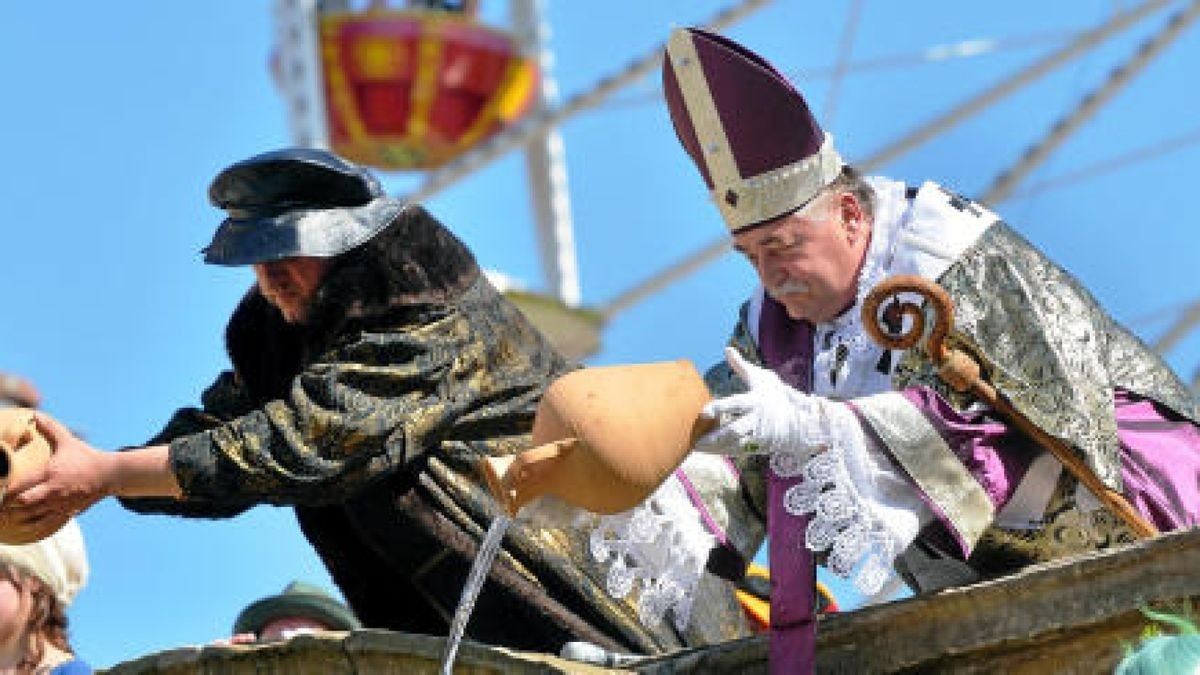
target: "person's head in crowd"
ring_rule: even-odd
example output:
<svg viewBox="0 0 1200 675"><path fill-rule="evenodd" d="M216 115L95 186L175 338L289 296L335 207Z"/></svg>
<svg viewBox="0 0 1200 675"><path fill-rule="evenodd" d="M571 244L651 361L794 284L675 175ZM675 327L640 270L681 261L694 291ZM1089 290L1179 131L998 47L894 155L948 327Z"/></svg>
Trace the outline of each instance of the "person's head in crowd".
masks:
<svg viewBox="0 0 1200 675"><path fill-rule="evenodd" d="M347 631L360 628L361 624L348 607L317 586L300 581L292 581L281 593L263 598L248 605L236 618L233 633L238 642L248 641L250 637L259 642L287 639L296 635L325 631Z"/></svg>
<svg viewBox="0 0 1200 675"><path fill-rule="evenodd" d="M1200 632L1192 621L1178 616L1143 609L1143 614L1158 623L1176 629L1176 633L1163 633L1156 628L1135 648L1130 650L1114 671L1116 675L1192 675L1200 672Z"/></svg>
<svg viewBox="0 0 1200 675"><path fill-rule="evenodd" d="M10 669L14 672L43 672L74 659L74 651L69 641L66 611L88 578L89 568L82 532L74 520L70 520L59 531L38 542L19 545L0 544L0 670Z"/></svg>
<svg viewBox="0 0 1200 675"><path fill-rule="evenodd" d="M26 379L8 373L0 373L0 407L14 407L37 408L41 402L41 396L37 389Z"/></svg>

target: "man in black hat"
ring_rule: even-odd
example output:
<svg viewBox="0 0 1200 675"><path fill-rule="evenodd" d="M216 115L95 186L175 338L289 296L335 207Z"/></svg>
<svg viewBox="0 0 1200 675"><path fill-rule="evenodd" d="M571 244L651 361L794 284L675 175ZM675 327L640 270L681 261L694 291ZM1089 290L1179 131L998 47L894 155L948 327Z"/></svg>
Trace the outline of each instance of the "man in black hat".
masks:
<svg viewBox="0 0 1200 675"><path fill-rule="evenodd" d="M100 453L50 422L41 423L56 445L56 455L40 485L14 486L13 516L35 521L65 510L77 512L104 496L117 495L134 512L225 518L261 503L294 506L301 527L364 626L444 635L481 536L499 510L475 465L481 457L526 450L534 412L546 384L570 368L528 321L488 283L468 249L422 208L387 197L370 173L327 152L295 149L262 154L226 168L211 183L209 199L229 214L204 252L209 264L253 266L257 281L231 316L225 335L233 370L221 374L202 396L202 407L180 409L148 446L117 453ZM516 648L556 652L569 640L586 640L613 651L650 653L743 635L744 622L729 586L707 578L687 626L639 622L636 603L606 594L606 567L589 555L587 537L575 529L518 522L510 529L466 632L471 639Z"/></svg>

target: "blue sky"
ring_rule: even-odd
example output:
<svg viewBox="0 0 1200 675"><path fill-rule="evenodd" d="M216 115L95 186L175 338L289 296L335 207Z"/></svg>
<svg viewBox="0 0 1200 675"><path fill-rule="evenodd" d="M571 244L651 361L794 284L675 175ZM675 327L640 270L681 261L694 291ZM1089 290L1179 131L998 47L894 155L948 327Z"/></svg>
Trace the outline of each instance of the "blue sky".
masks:
<svg viewBox="0 0 1200 675"><path fill-rule="evenodd" d="M267 69L274 35L268 0L207 0L203 2L36 3L2 0L0 6L0 79L6 91L0 110L6 160L0 169L5 287L0 335L0 370L23 374L40 386L46 409L106 449L141 443L179 406L190 405L226 362L220 337L227 314L253 279L248 270L204 266L198 255L220 218L204 197L208 182L220 167L290 142L284 107ZM1200 293L1195 273L1196 219L1190 205L1200 106L1193 67L1200 62L1200 34L1193 27L1025 181L1024 187L1066 179L1061 186L1018 196L996 206L1011 224L1077 274L1120 320L1151 341ZM990 3L862 1L850 54L852 66L836 87L827 75L841 50L851 2L814 3L793 1L771 3L728 31L792 75L849 160L866 158L931 118L1062 45L1070 36L1138 3L1095 0ZM242 606L300 577L333 588L286 509L262 508L228 522L197 522L132 515L109 500L80 517L91 549L93 580L71 611L75 643L84 657L102 667L152 651L224 637ZM653 77L563 125L584 302L597 306L723 234L695 171L675 142ZM1186 2L1174 2L1111 41L879 169L911 183L933 178L968 194L979 194ZM705 366L718 358L738 305L755 280L747 265L730 255L610 320L595 365L685 357ZM672 27L700 23L728 3L714 0L547 1L560 90L570 97L662 43ZM431 198L426 205L470 245L485 266L542 287L522 158L510 154ZM913 64L908 57L935 46L982 38L1001 39L1002 48L989 54ZM1200 336L1192 334L1167 355L1172 366L1189 379L1200 362ZM419 174L380 174L391 191L403 195L420 184ZM484 19L504 23L507 3L484 0Z"/></svg>

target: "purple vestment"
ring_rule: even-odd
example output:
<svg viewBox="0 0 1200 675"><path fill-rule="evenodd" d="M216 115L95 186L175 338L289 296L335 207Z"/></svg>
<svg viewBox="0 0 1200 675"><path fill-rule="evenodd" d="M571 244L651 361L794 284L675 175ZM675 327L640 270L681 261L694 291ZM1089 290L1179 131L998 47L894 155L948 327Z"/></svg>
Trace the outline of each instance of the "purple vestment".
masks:
<svg viewBox="0 0 1200 675"><path fill-rule="evenodd" d="M1197 524L1200 513L1200 429L1158 403L1117 388L1113 403L1117 420L1125 494L1130 503L1163 532ZM789 514L783 506L783 493L800 478L783 479L768 471L768 527L772 581L770 658L772 673L812 672L814 662L815 636L814 612L815 562L803 539L809 518ZM925 418L983 490L998 512L1007 504L1041 450L1029 438L982 411L958 411L930 388L916 387L900 392ZM783 307L767 296L760 316L758 341L764 364L797 390L808 392L812 389L812 325L789 319ZM956 538L959 534L934 502L921 493L922 498ZM971 543L958 539L963 558L970 554Z"/></svg>
<svg viewBox="0 0 1200 675"><path fill-rule="evenodd" d="M1163 532L1196 525L1200 514L1200 429L1154 402L1119 389L1115 391L1114 406L1118 426L1124 494L1132 506ZM1028 437L980 412L958 412L934 391L924 388L912 388L901 393L922 412L976 479L998 509L1007 503L1039 449ZM971 552L966 544L959 541L964 557Z"/></svg>
<svg viewBox="0 0 1200 675"><path fill-rule="evenodd" d="M788 513L783 505L785 491L801 481L800 477L782 478L768 470L768 522L769 556L772 584L770 602L770 667L772 673L812 673L815 648L815 627L814 604L816 566L812 552L805 546L804 535L810 518ZM777 306L779 311L764 313L761 329L764 337L760 344L764 364L790 385L804 392L811 391L812 327L809 323L788 321L782 308Z"/></svg>

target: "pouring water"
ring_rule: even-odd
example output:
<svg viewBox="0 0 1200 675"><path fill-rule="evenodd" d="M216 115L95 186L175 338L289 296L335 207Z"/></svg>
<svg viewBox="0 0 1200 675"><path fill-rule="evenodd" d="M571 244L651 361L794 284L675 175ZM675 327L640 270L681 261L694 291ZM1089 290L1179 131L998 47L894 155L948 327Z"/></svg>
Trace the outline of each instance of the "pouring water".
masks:
<svg viewBox="0 0 1200 675"><path fill-rule="evenodd" d="M512 522L512 518L504 514L496 516L481 543L461 594L444 647L441 663L441 675L451 675L458 648L487 574L498 552L505 533Z"/></svg>

